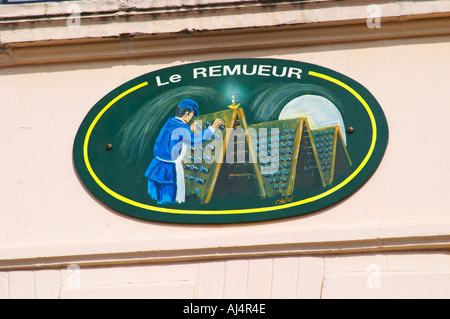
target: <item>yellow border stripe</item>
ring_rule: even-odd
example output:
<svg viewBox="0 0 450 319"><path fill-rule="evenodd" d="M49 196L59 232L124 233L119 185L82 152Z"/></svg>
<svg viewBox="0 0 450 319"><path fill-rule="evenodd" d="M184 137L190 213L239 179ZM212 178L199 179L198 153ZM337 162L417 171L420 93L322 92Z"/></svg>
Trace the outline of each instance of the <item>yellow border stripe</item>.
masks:
<svg viewBox="0 0 450 319"><path fill-rule="evenodd" d="M369 160L373 153L375 147L377 136L377 128L375 118L367 102L354 90L346 84L329 76L311 71L307 74L335 83L348 91L357 98L364 107L368 114L372 125L372 140L371 145L367 154L356 170L341 183L325 192L318 195L295 202L287 204L275 206L249 209L231 210L181 210L148 205L132 200L121 195L108 188L96 175L89 162L88 149L89 140L93 130L96 125L105 112L117 102L129 94L143 87L148 85L148 81L140 84L124 92L115 98L102 109L92 122L87 132L85 139L83 148L85 164L89 172L95 181L102 189L113 197L128 204L144 209L149 210L167 213L184 214L200 214L211 215L216 214L220 215L225 214L238 214L264 212L283 209L297 206L315 201L325 197L335 192L343 187L347 184L362 170Z"/></svg>

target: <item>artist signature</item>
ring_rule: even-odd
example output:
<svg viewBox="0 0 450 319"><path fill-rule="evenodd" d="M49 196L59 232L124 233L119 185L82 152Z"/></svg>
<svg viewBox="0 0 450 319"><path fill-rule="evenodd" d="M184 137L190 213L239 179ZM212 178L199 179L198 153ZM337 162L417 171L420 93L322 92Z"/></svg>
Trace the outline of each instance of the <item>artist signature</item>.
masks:
<svg viewBox="0 0 450 319"><path fill-rule="evenodd" d="M275 204L277 205L284 204L292 202L293 198L293 196L289 196L284 198L283 198L276 201Z"/></svg>

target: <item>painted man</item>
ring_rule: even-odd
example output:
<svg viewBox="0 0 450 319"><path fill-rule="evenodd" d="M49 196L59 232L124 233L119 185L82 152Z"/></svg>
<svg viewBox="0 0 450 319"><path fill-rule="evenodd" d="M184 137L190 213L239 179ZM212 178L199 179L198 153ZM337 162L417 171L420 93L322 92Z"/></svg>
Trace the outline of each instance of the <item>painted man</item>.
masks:
<svg viewBox="0 0 450 319"><path fill-rule="evenodd" d="M200 145L204 142L210 140L214 135L215 130L224 123L222 119L216 119L213 124L197 134L194 133L196 123L188 124L193 118L199 115L199 107L197 103L190 99L184 99L179 104L175 113L175 117L170 117L161 130L155 143L153 153L155 157L150 164L145 173L148 180L148 192L150 196L160 204L173 203L183 203L185 200L185 193L184 170L181 162L190 146Z"/></svg>

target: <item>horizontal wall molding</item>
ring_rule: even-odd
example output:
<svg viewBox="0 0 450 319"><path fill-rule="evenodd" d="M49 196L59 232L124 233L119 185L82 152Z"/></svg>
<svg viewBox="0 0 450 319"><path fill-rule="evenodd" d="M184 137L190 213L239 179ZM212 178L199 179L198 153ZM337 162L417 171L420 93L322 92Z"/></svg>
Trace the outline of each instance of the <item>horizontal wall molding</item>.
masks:
<svg viewBox="0 0 450 319"><path fill-rule="evenodd" d="M162 238L148 239L76 241L52 243L31 243L27 245L3 245L0 249L0 270L36 269L58 267L65 267L71 264L82 266L91 266L173 262L250 258L301 255L320 255L349 254L446 250L450 249L450 219L430 222L421 222L406 224L384 224L356 225L326 229L317 229L286 231L277 231L254 234L235 234L216 236L212 235L205 237L180 240L180 238Z"/></svg>
<svg viewBox="0 0 450 319"><path fill-rule="evenodd" d="M407 39L450 35L450 1L379 1L381 12L381 28L368 28L367 23L369 1L252 1L211 0L99 1L73 1L80 6L80 27L67 27L67 5L72 2L58 3L0 6L0 68L30 66L46 69L43 65L121 60L132 63L134 59L152 57L166 57L173 60L186 55L209 54L250 50L267 53L270 49L299 47L396 39ZM37 269L71 265L88 266L174 262L201 260L267 257L298 255L317 255L442 250L450 250L450 219L403 224L378 223L359 225L338 225L332 228L319 227L312 229L280 229L276 227L252 233L251 227L235 228L225 235L218 235L212 231L202 237L180 239L180 235L166 238L110 238L86 240L59 241L43 243L33 242L18 244L3 242L0 248L0 270Z"/></svg>
<svg viewBox="0 0 450 319"><path fill-rule="evenodd" d="M0 6L0 67L53 63L65 63L164 56L175 56L193 54L265 49L367 41L443 35L450 35L450 1L418 1L409 6L401 2L383 2L379 4L381 9L380 28L368 28L367 23L368 14L366 1L339 1L339 6L333 1L299 1L281 2L269 1L264 5L254 1L241 1L239 6L234 7L230 1L214 2L200 1L197 12L187 5L179 8L158 6L136 9L104 8L95 0L96 9L81 1L80 27L76 28L67 27L67 18L49 9L50 15L39 16L40 11L33 16L25 11L22 16L7 15L4 8L10 6ZM156 14L155 10L162 11Z"/></svg>
<svg viewBox="0 0 450 319"><path fill-rule="evenodd" d="M169 56L176 56L193 54L269 49L355 42L446 35L450 35L450 18L440 18L387 22L383 22L383 27L379 29L368 29L363 21L350 25L340 25L315 27L304 25L253 30L218 31L198 34L194 33L179 35L169 34L155 36L131 34L122 34L118 37L97 39L62 41L4 46L0 51L0 68L23 65L85 62L137 58Z"/></svg>

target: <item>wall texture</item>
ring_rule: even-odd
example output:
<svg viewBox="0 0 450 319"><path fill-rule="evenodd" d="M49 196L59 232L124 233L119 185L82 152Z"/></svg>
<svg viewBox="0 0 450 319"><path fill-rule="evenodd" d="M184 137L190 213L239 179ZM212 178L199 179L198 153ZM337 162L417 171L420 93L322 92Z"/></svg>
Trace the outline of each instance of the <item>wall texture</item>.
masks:
<svg viewBox="0 0 450 319"><path fill-rule="evenodd" d="M178 298L183 299L200 298L285 299L301 298L306 299L329 298L448 298L448 272L450 261L448 254L440 252L420 252L418 253L399 253L317 256L312 257L294 256L271 258L229 259L214 261L168 263L154 264L118 265L103 267L88 267L78 268L74 264L63 268L28 270L16 270L0 273L1 298L67 298L71 299L102 298Z"/></svg>
<svg viewBox="0 0 450 319"><path fill-rule="evenodd" d="M450 1L381 1L377 3L380 15L380 28L370 28L371 14L366 1L267 2L263 7L256 1L203 1L96 1L0 6L0 134L2 178L0 182L0 298L404 298L450 298L450 203L448 195L450 188L448 112L450 62ZM368 88L381 104L389 123L390 137L387 152L374 176L360 189L342 202L313 214L268 222L228 225L177 225L142 221L127 217L106 207L90 195L76 175L72 161L73 139L84 116L97 101L120 84L145 73L170 66L205 60L247 57L266 57L304 61L333 69L354 79Z"/></svg>

